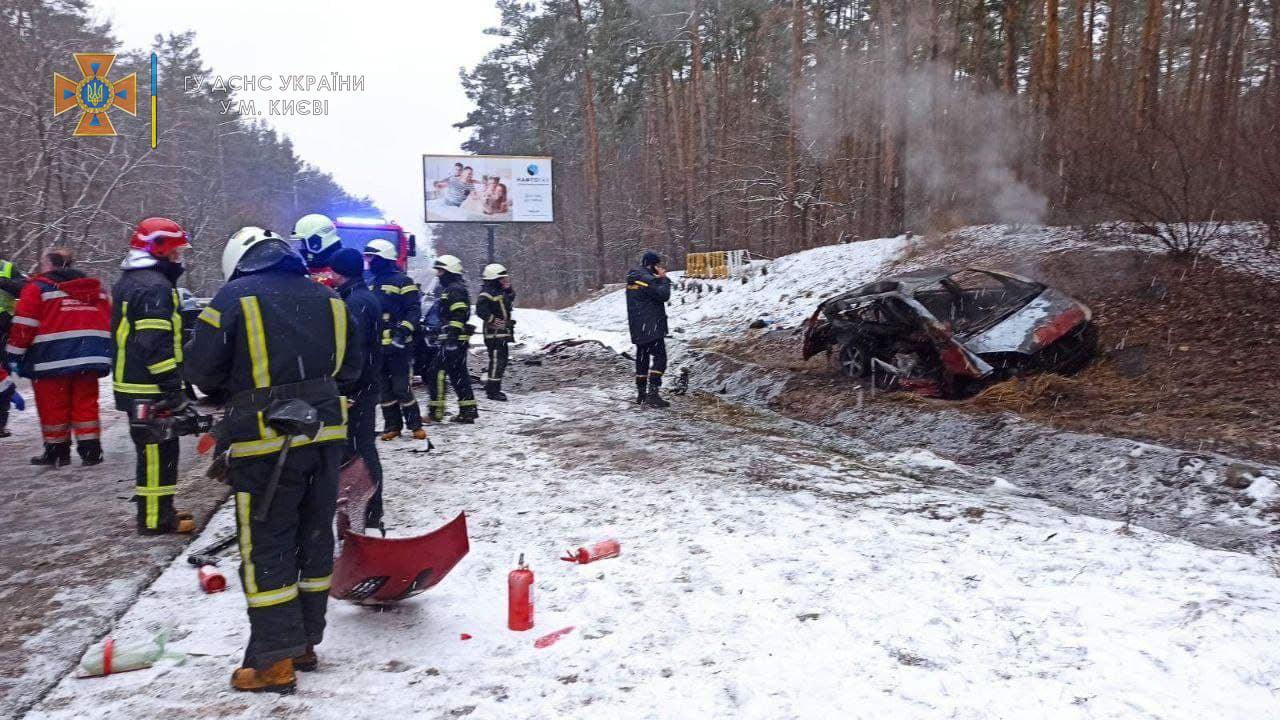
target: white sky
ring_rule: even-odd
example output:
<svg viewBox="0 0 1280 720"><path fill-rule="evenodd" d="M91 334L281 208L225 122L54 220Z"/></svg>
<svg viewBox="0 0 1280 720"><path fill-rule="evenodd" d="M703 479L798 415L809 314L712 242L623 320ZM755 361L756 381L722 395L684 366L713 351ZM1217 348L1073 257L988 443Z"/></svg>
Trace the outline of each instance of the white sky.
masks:
<svg viewBox="0 0 1280 720"><path fill-rule="evenodd" d="M489 0L437 0L340 2L325 0L225 0L194 2L167 0L95 0L98 19L111 20L116 34L128 49L147 49L155 34L195 30L202 58L215 76L271 74L274 92L238 93L241 98L255 98L258 109L266 112L266 100L329 99L329 116L266 116L262 117L291 138L299 157L326 171L351 193L369 195L389 215L424 238L421 155L425 153L457 153L467 134L450 126L463 119L471 107L458 81L458 69L473 66L499 40L481 31L497 24L500 15ZM280 91L280 74L324 75L365 75L364 92ZM163 139L163 100L161 96L161 143ZM140 85L150 80L139 76Z"/></svg>

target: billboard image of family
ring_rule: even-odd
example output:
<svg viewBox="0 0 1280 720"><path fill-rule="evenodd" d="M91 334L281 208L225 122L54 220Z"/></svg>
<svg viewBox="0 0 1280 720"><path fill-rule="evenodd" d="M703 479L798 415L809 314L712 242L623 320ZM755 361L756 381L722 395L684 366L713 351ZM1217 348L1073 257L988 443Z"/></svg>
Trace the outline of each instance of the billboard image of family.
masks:
<svg viewBox="0 0 1280 720"><path fill-rule="evenodd" d="M513 222L553 222L552 161L551 157L521 156L466 156L424 155L425 222L463 222L486 223Z"/></svg>

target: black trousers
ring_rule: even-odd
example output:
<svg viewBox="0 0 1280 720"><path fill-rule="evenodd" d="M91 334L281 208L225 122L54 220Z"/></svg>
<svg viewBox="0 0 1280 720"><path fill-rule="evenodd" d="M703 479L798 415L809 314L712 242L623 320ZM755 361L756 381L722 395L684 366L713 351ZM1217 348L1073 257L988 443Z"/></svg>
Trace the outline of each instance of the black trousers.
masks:
<svg viewBox="0 0 1280 720"><path fill-rule="evenodd" d="M11 400L15 391L14 386L7 386L4 390L0 390L0 431L6 428L9 417Z"/></svg>
<svg viewBox="0 0 1280 720"><path fill-rule="evenodd" d="M137 529L168 532L176 529L178 520L174 508L179 457L179 440L175 438L158 443L149 442L146 433L131 429L130 434L136 452L135 489L135 501L137 505Z"/></svg>
<svg viewBox="0 0 1280 720"><path fill-rule="evenodd" d="M477 406L473 391L467 366L468 353L466 344L451 350L442 347L437 353L431 367L431 378L427 384L430 397L429 411L433 419L440 422L444 417L446 403L445 399L446 379L452 386L457 398L460 411L476 412Z"/></svg>
<svg viewBox="0 0 1280 720"><path fill-rule="evenodd" d="M636 346L635 364L636 370L635 380L638 391L645 392L647 383L649 388L657 389L661 387L663 375L667 366L667 353L665 345L665 338L660 338L654 341L641 345Z"/></svg>
<svg viewBox="0 0 1280 720"><path fill-rule="evenodd" d="M334 542L333 525L338 489L338 472L344 445L331 442L290 449L274 498L264 521L253 519L277 460L277 454L231 464L229 476L236 498L238 542L241 556L240 577L246 595L251 632L243 666L264 670L276 662L302 654L308 646L322 642L333 563Z"/></svg>
<svg viewBox="0 0 1280 720"><path fill-rule="evenodd" d="M509 350L510 340L506 338L486 338L485 343L489 360L486 379L491 386L496 385L499 390L509 359Z"/></svg>
<svg viewBox="0 0 1280 720"><path fill-rule="evenodd" d="M367 508L366 517L366 526L375 527L380 524L383 514L383 473L376 445L378 393L377 388L370 388L356 394L348 416L348 438L343 458L344 463L356 456L361 457L364 461L376 488Z"/></svg>
<svg viewBox="0 0 1280 720"><path fill-rule="evenodd" d="M380 376L380 392L382 412L384 420L383 431L415 430L423 426L419 406L410 386L410 375L413 358L411 351L393 349L384 353L382 372Z"/></svg>

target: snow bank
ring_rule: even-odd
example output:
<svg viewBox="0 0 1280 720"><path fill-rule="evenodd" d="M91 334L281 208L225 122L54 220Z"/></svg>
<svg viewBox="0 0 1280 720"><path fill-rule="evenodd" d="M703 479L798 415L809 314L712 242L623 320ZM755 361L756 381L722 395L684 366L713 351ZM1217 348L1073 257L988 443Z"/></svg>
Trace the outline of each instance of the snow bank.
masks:
<svg viewBox="0 0 1280 720"><path fill-rule="evenodd" d="M515 312L516 328L516 337L522 349L536 350L552 342L568 339L593 340L601 343L617 352L621 352L631 345L624 326L623 331L595 329L588 328L568 321L555 312L545 310L517 308ZM478 342L483 343L482 337Z"/></svg>
<svg viewBox="0 0 1280 720"><path fill-rule="evenodd" d="M670 273L675 286L668 310L670 329L687 337L717 336L727 330L744 330L753 320L762 319L772 325L795 326L808 317L821 299L875 279L893 264L910 244L905 236L816 248L769 261L753 261L743 277L720 280L685 279L683 272ZM626 331L624 290L620 287L613 291L562 312L563 317L578 325L603 330Z"/></svg>

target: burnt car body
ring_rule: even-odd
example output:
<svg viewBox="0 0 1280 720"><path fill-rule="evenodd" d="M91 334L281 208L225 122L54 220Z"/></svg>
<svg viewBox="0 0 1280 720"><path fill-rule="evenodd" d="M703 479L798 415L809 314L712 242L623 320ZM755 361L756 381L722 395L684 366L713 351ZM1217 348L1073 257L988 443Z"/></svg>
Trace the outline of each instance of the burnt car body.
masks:
<svg viewBox="0 0 1280 720"><path fill-rule="evenodd" d="M982 268L931 268L888 277L824 300L807 322L802 354L806 358L835 348L841 373L854 378L870 377L880 387L914 387L933 394L951 397L966 395L987 383L1030 372L1072 373L1086 365L1096 351L1097 335L1089 306L1056 289L1012 273Z"/></svg>

